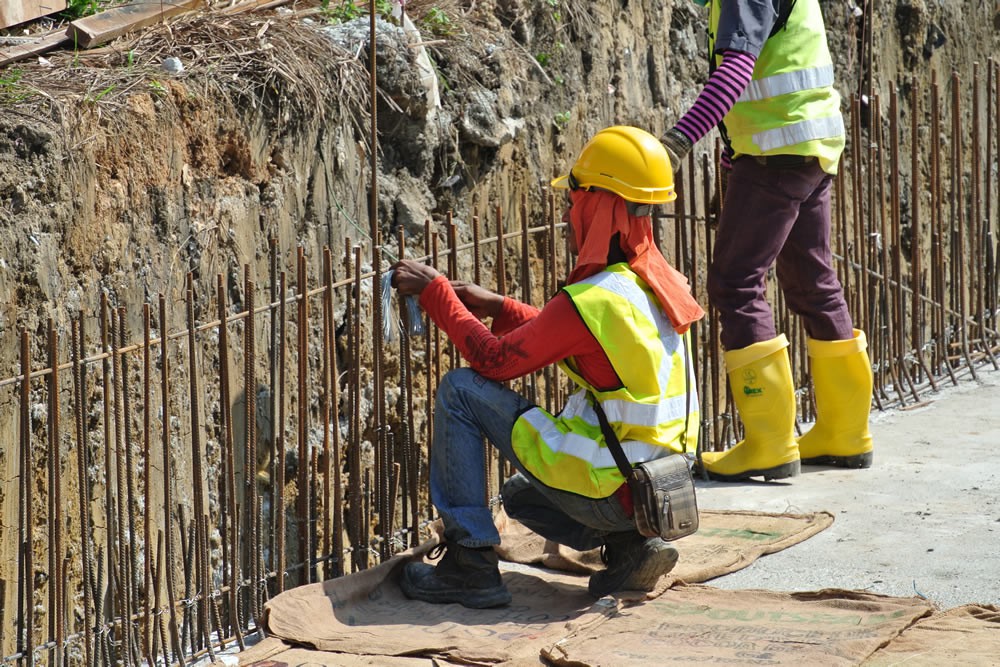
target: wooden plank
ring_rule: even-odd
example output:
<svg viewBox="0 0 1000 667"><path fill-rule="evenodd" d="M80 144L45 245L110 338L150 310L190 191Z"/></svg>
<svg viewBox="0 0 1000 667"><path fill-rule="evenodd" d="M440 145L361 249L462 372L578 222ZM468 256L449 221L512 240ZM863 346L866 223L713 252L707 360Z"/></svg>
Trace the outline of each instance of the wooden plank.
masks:
<svg viewBox="0 0 1000 667"><path fill-rule="evenodd" d="M65 10L67 5L65 0L1 0L0 5L0 29L12 26L57 12Z"/></svg>
<svg viewBox="0 0 1000 667"><path fill-rule="evenodd" d="M10 46L0 49L0 67L53 50L69 40L63 29L48 34L35 41Z"/></svg>
<svg viewBox="0 0 1000 667"><path fill-rule="evenodd" d="M152 25L166 18L195 9L202 5L202 0L134 0L131 4L118 7L87 17L72 22L67 30L67 35L79 47L88 48L106 43L126 33Z"/></svg>
<svg viewBox="0 0 1000 667"><path fill-rule="evenodd" d="M244 0L244 1L221 10L221 14L231 15L254 11L272 9L289 4L294 0Z"/></svg>

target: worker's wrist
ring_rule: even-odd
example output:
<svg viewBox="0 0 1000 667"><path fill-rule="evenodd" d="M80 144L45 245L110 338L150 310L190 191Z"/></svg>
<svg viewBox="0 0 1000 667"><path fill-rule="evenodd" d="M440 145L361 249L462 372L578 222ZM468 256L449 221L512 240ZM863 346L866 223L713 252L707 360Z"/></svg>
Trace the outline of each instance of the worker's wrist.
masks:
<svg viewBox="0 0 1000 667"><path fill-rule="evenodd" d="M687 156L693 148L693 143L685 134L675 127L671 127L660 139L661 142L667 150L671 163L672 168L676 170L680 168L682 162Z"/></svg>

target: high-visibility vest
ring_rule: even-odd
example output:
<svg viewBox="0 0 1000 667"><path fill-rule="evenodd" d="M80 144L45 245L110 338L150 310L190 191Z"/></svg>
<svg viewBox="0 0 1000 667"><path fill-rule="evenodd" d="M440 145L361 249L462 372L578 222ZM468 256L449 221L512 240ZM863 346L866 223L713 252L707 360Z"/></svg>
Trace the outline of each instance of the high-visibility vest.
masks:
<svg viewBox="0 0 1000 667"><path fill-rule="evenodd" d="M587 327L601 345L621 381L620 387L602 388L592 387L577 371L572 357L559 364L581 388L569 397L563 410L556 416L537 406L520 415L512 430L512 447L526 469L546 485L592 498L604 498L614 493L624 480L603 437L599 421L589 396L598 399L630 462L641 463L676 452L695 451L699 425L698 401L693 374L686 352L687 336L677 335L649 287L624 262L607 267L604 271L564 288Z"/></svg>
<svg viewBox="0 0 1000 667"><path fill-rule="evenodd" d="M834 174L845 143L844 123L840 108L840 95L834 87L834 69L827 43L824 23L818 0L796 0L786 23L767 40L756 62L750 84L723 120L724 130L735 157L745 154L757 156L776 155L801 155L817 157L824 171ZM709 53L718 65L721 59L714 51L720 12L720 0L712 0L709 17Z"/></svg>

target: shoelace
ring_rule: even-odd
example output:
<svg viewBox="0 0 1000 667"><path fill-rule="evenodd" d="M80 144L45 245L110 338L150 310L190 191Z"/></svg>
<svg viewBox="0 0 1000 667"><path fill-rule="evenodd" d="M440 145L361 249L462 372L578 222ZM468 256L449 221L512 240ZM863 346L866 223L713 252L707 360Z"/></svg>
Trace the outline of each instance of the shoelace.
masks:
<svg viewBox="0 0 1000 667"><path fill-rule="evenodd" d="M448 546L446 542L441 542L434 546L428 554L427 556L428 560L435 560L441 557L447 549Z"/></svg>

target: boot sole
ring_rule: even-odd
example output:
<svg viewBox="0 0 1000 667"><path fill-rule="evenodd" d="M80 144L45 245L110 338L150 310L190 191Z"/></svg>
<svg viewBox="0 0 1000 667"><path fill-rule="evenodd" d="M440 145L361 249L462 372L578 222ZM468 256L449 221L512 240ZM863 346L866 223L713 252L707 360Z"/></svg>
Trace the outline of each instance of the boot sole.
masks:
<svg viewBox="0 0 1000 667"><path fill-rule="evenodd" d="M437 604L456 603L468 608L483 609L508 605L513 600L511 595L504 585L487 589L465 589L461 590L433 589L423 588L409 579L405 567L398 583L404 594L411 599Z"/></svg>
<svg viewBox="0 0 1000 667"><path fill-rule="evenodd" d="M791 462L770 468L762 469L755 469L729 475L714 472L706 468L704 469L710 479L715 481L732 482L747 480L753 477L763 477L765 482L775 479L782 479L797 476L801 473L801 463L798 459Z"/></svg>
<svg viewBox="0 0 1000 667"><path fill-rule="evenodd" d="M821 456L801 459L801 465L824 466L832 466L851 469L862 469L871 468L873 461L873 452L869 451L862 454L850 456Z"/></svg>

